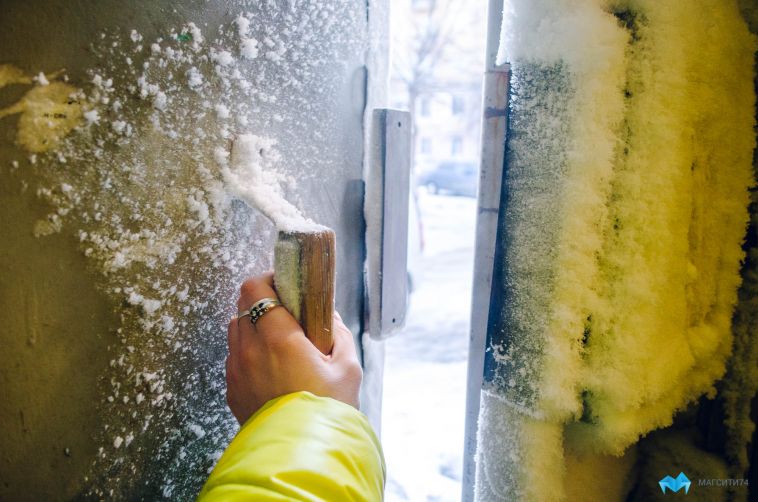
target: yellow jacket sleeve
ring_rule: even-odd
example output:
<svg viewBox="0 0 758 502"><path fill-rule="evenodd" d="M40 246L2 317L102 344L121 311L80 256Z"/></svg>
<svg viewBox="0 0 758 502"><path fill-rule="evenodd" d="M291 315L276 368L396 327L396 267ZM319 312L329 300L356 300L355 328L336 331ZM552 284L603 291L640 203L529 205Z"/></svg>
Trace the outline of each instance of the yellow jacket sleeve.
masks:
<svg viewBox="0 0 758 502"><path fill-rule="evenodd" d="M281 501L288 500L311 501L382 501L385 476L385 466L380 444L365 416L353 407L331 398L319 397L307 392L297 392L271 400L247 421L227 448L215 467L197 499L202 502L223 501Z"/></svg>

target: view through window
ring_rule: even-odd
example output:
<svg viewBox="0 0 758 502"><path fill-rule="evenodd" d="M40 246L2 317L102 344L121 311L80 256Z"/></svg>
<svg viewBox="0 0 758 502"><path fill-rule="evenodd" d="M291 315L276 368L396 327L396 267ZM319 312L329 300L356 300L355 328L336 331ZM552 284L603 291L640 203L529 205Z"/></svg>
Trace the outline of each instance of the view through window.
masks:
<svg viewBox="0 0 758 502"><path fill-rule="evenodd" d="M470 304L480 143L481 95L485 39L486 5L483 1L443 0L392 0L391 107L410 111L413 122L413 139L408 262L409 279L412 291L405 328L387 341L386 352L382 436L388 471L386 501L451 501L460 499Z"/></svg>

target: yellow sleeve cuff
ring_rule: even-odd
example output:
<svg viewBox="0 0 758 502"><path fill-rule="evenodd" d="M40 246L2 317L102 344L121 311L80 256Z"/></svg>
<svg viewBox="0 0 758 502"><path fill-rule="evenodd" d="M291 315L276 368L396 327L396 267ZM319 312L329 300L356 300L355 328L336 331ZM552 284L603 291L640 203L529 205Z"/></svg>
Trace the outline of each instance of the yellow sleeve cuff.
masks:
<svg viewBox="0 0 758 502"><path fill-rule="evenodd" d="M307 392L297 392L274 399L267 403L246 422L219 460L197 499L203 502L244 500L363 501L381 501L384 497L385 467L381 446L366 417L352 406L330 398L319 397Z"/></svg>

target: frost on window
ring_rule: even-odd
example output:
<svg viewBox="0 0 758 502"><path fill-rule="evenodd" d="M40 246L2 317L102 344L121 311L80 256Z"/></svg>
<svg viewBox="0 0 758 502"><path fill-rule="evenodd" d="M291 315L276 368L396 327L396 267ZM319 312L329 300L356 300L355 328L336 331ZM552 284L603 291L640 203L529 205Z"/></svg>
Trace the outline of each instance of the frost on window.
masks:
<svg viewBox="0 0 758 502"><path fill-rule="evenodd" d="M327 179L339 181L361 168L360 126L350 122L355 106L341 103L338 96L351 96L352 69L360 65L366 42L365 4L348 0L308 1L224 3L225 18L209 23L203 14L173 23L179 13L153 19L142 27L152 34L124 26L102 25L95 38L76 42L89 47L84 68L69 72L64 65L80 68L84 62L61 61L41 72L35 60L0 65L3 144L3 184L4 226L20 237L1 248L14 262L4 264L3 307L15 311L3 340L5 355L4 378L13 378L12 395L4 397L11 414L19 436L5 439L4 454L29 460L31 444L54 452L51 464L61 463L37 489L54 497L192 499L237 427L225 405L224 365L227 322L235 312L236 289L243 278L270 268L275 231L269 220L237 199L243 179L221 175L229 168L231 140L247 133L258 149L249 159L274 177L286 197L313 219L324 219L344 195L336 192L329 201L310 196ZM25 476L18 467L4 478L7 489L19 490ZM358 141L347 141L346 130L356 131ZM30 263L44 263L35 275Z"/></svg>

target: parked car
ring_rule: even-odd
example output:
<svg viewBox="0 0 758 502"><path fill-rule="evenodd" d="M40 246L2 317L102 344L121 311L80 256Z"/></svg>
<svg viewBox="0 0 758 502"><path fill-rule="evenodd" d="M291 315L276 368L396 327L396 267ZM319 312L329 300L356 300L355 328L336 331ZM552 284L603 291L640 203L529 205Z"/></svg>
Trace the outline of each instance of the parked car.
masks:
<svg viewBox="0 0 758 502"><path fill-rule="evenodd" d="M422 175L419 179L419 184L426 187L427 191L434 194L446 192L456 195L475 197L477 193L479 173L477 163L470 161L446 161L440 163L435 169Z"/></svg>

